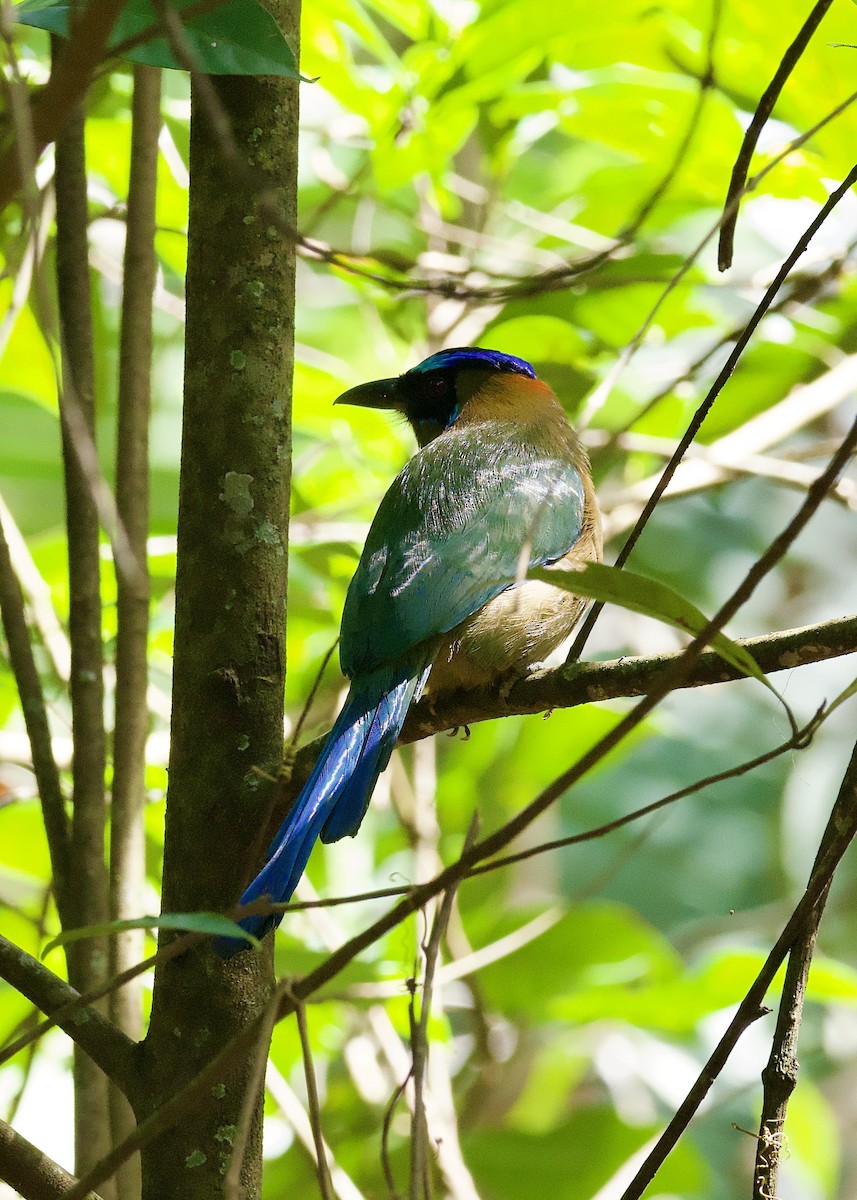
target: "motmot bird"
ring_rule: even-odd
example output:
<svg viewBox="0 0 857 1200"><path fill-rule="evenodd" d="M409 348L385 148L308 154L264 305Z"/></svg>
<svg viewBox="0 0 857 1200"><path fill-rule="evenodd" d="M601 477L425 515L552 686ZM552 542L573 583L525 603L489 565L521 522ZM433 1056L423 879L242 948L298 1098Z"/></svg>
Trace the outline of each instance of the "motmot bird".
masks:
<svg viewBox="0 0 857 1200"><path fill-rule="evenodd" d="M289 900L317 839L328 843L358 832L379 775L387 765L410 706L428 686L432 693L514 681L558 646L571 631L586 604L567 590L525 577L530 565L569 571L601 557L601 525L586 453L552 390L523 359L493 350L472 347L441 350L398 377L362 384L343 393L335 403L394 410L409 420L420 447L389 488L374 518L344 605L340 645L341 666L352 686L309 777L269 847L265 865L240 898L244 905L267 895L275 903ZM260 937L280 923L281 913L243 917L241 927ZM229 955L247 944L227 939L219 948Z"/></svg>

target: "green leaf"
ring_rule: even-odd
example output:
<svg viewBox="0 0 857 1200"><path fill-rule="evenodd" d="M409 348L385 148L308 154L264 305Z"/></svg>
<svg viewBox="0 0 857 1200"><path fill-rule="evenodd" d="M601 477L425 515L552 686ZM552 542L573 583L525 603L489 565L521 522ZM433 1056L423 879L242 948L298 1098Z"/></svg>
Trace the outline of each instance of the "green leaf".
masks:
<svg viewBox="0 0 857 1200"><path fill-rule="evenodd" d="M168 928L188 932L203 933L216 937L239 938L244 939L255 948L259 947L260 941L248 933L237 924L221 914L210 912L195 913L169 913L109 922L77 928L61 934L47 943L42 952L42 960L54 949L75 942L95 937L108 936L131 929L145 929Z"/></svg>
<svg viewBox="0 0 857 1200"><path fill-rule="evenodd" d="M199 70L208 74L263 75L287 76L300 79L294 55L274 18L258 0L226 0L215 8L189 17L185 25L188 52ZM69 37L69 0L25 0L13 10L19 23L43 29L64 37ZM151 0L127 0L117 18L109 44L111 48L156 28L157 16ZM164 68L183 69L172 53L166 37L153 37L125 52L123 58ZM179 12L195 4L198 0L174 0L174 6Z"/></svg>
<svg viewBox="0 0 857 1200"><path fill-rule="evenodd" d="M561 587L579 596L611 603L663 622L695 636L709 624L708 618L698 608L665 584L625 570L603 564L590 563L580 572L561 572L556 570L534 569L529 572L529 577ZM709 644L728 664L744 674L757 679L778 694L749 652L722 633L717 633Z"/></svg>

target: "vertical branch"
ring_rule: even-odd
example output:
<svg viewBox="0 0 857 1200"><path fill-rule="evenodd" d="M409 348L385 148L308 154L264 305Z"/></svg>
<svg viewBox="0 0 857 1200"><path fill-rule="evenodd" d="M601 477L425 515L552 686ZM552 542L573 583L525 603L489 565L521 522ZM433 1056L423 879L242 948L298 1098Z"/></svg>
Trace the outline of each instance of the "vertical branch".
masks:
<svg viewBox="0 0 857 1200"><path fill-rule="evenodd" d="M267 1091L279 1107L285 1120L291 1125L299 1142L308 1153L313 1165L317 1169L318 1128L298 1097L272 1061L267 1066L266 1083ZM328 1143L322 1142L332 1189L339 1200L364 1200L364 1196L344 1169L335 1160Z"/></svg>
<svg viewBox="0 0 857 1200"><path fill-rule="evenodd" d="M783 1149L783 1133L789 1099L797 1083L798 1069L797 1048L807 982L818 931L832 880L828 878L816 904L809 914L790 951L770 1057L762 1074L764 1089L754 1175L754 1200L763 1200L776 1194L779 1170ZM857 829L857 745L856 743L813 864L808 887L812 885L823 870L826 857L842 831Z"/></svg>
<svg viewBox="0 0 857 1200"><path fill-rule="evenodd" d="M312 1132L319 1185L322 1200L333 1200L332 1184L321 1123L321 1109L304 1004L297 1001L295 1011L301 1047L307 1093L309 1118Z"/></svg>
<svg viewBox="0 0 857 1200"><path fill-rule="evenodd" d="M419 1021L412 1029L413 1106L410 1193L411 1200L431 1200L430 1176L428 1155L429 1129L425 1099L427 1072L429 1061L429 1023L432 1007L435 979L441 946L452 912L457 886L453 883L444 894L435 916L428 941L424 948L425 963ZM463 848L465 852L473 845L478 835L478 815L474 814ZM459 1188L448 1177L447 1182L453 1195L459 1195ZM457 1135L453 1140L457 1144Z"/></svg>
<svg viewBox="0 0 857 1200"><path fill-rule="evenodd" d="M423 921L431 921L431 931L427 942L420 937L418 951L424 959L423 988L418 1021L415 1016L416 984L412 993L410 1006L413 1098L409 1200L431 1200L428 1148L429 1137L425 1098L426 1077L429 1051L428 1036L428 1022L431 1010L432 985L443 933L447 925L454 891L450 889L440 903L432 902L417 919L416 926L419 931ZM438 849L440 834L436 809L436 745L433 739L414 746L413 790L414 794L413 833L415 844L415 874L418 882L422 882L434 875L441 865Z"/></svg>
<svg viewBox="0 0 857 1200"><path fill-rule="evenodd" d="M117 615L114 762L111 814L110 873L110 918L130 918L141 913L146 860L143 821L145 753L148 728L147 685L147 652L149 605L147 546L149 504L148 441L151 400L152 304L156 266L154 242L158 139L160 128L160 71L151 66L134 66L131 161L127 214L119 366L116 492L118 516L124 528L135 569L129 574L121 557L117 557ZM141 982L139 978L111 994L111 1015L117 1026L136 1040L142 1036ZM143 957L143 932L126 930L113 938L111 972L117 975ZM122 1141L133 1128L133 1117L124 1098L113 1090L112 1119L114 1141ZM140 1192L139 1163L136 1158L125 1163L117 1178L121 1200L133 1200Z"/></svg>
<svg viewBox="0 0 857 1200"><path fill-rule="evenodd" d="M105 796L105 738L98 514L82 463L81 429L94 442L95 420L94 377L88 244L87 188L84 143L84 109L78 106L56 146L57 248L58 302L63 363L60 396L69 570L71 669L70 686L74 744L71 884L77 925L103 922L107 916L107 881L104 857ZM77 1048L75 1052L76 1140L76 1171L83 1175L109 1148L107 1080ZM69 976L78 991L88 990L106 975L106 945L100 938L77 943L69 957Z"/></svg>

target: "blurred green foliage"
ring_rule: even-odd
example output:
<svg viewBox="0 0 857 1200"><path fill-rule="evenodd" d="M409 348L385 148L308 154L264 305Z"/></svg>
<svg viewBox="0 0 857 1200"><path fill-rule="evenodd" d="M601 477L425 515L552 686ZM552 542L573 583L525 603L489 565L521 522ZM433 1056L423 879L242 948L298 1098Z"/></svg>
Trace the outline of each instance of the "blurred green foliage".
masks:
<svg viewBox="0 0 857 1200"><path fill-rule="evenodd" d="M345 592L368 521L391 478L413 448L409 433L378 413L330 408L345 386L408 368L440 345L483 344L529 358L587 430L614 555L638 486L662 465L663 440L677 439L726 356L720 342L741 326L822 199L853 165L857 106L793 149L742 204L733 270L719 276L711 241L666 298L602 406L586 405L690 253L717 221L742 130L809 6L785 0L776 9L754 3L504 0L321 0L305 6L301 71L319 81L302 87L301 232L343 256L339 268L308 253L299 262L287 712L295 721L337 631ZM432 1049L453 1083L465 1164L483 1200L598 1196L674 1111L779 932L806 876L853 737L853 716L843 708L805 751L706 791L607 837L479 877L462 885L440 973ZM477 726L469 743L445 739L398 753L357 839L313 853L309 883L330 897L413 880L459 852L474 809L488 831L517 811L616 722L623 702ZM337 1162L366 1196L384 1194L380 1147L385 1110L407 1067L408 989L425 929L422 917L388 935L331 985L308 1014L325 1130ZM180 433L189 96L186 76L167 71L159 178L152 468L152 686L156 689L147 827L153 912L162 839ZM23 534L60 623L68 617L50 286L52 233L35 268L12 212L5 217L0 372L0 494ZM755 447L770 458L661 505L630 563L711 613L794 512L799 498L773 471L778 461L816 465L844 422L840 403ZM529 831L527 845L578 832L767 749L789 735L783 712L759 684L745 681L675 697ZM792 1104L781 1194L833 1200L857 1189L852 1107L857 1065L857 969L851 917L855 875L847 860L822 931L802 1041L802 1083ZM849 195L810 247L775 313L765 320L701 432L703 445L733 433L857 351L857 202ZM112 472L122 240L130 140L130 74L121 65L96 81L87 125L101 456ZM650 1195L726 1199L749 1191L754 1128L772 1019L755 1024ZM0 764L0 874L3 932L35 954L57 928L47 897L48 861L11 674L0 656ZM730 627L733 637L814 622L852 609L857 530L851 508L831 501ZM855 52L832 45L857 41L857 11L835 5L795 71L762 138L754 173L853 90ZM282 1110L283 1087L304 1096L299 1042L291 1023L275 1031L268 1111L268 1196L309 1194L315 1176ZM384 908L376 901L290 917L277 941L278 968L302 972ZM605 657L675 648L681 639L644 618L607 610L586 653ZM849 682L847 661L780 674L775 681L802 721ZM22 1094L21 1129L44 1129L46 1094L68 1061L64 1042L51 1040ZM67 766L69 713L54 640L39 640L59 756ZM34 82L46 76L45 35L19 27L16 52ZM408 1127L401 1101L390 1124L389 1167L404 1186ZM341 687L330 667L303 732L325 730ZM12 1033L29 1011L14 991L0 988L0 1038ZM67 1162L66 1112L56 1112L47 1151ZM0 1102L17 1096L22 1067L0 1071ZM113 635L113 577L105 556L106 638ZM439 831L433 834L434 769Z"/></svg>

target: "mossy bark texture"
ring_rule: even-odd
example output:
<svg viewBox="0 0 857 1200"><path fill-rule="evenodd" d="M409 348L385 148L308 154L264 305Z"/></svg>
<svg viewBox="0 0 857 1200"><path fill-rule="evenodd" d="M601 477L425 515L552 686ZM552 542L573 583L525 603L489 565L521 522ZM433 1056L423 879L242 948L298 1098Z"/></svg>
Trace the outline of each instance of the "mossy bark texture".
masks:
<svg viewBox="0 0 857 1200"><path fill-rule="evenodd" d="M191 185L184 413L178 547L172 734L163 891L163 910L178 912L226 908L236 901L248 866L247 854L267 801L253 768L276 771L282 753L291 396L294 332L294 244L282 230L295 224L298 88L296 80L229 77L195 83L190 150ZM149 1095L141 1119L182 1088L268 1002L271 986L270 957L247 953L224 964L205 944L165 964L157 971L150 1031L142 1049L141 1067ZM221 1195L253 1057L249 1055L213 1088L211 1097L143 1153L144 1200L212 1200ZM258 1105L241 1176L248 1199L259 1196L261 1178L261 1119ZM297 37L298 5L270 5L289 38ZM217 111L229 121L231 148L218 131ZM282 219L276 227L265 214L273 203Z"/></svg>

